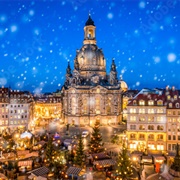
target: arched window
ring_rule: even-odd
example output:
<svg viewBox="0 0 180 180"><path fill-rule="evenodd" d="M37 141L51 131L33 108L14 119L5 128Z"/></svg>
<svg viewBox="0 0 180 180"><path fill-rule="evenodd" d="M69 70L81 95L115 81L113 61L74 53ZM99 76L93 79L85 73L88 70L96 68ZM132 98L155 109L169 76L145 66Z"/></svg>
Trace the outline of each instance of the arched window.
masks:
<svg viewBox="0 0 180 180"><path fill-rule="evenodd" d="M158 140L163 140L163 135L162 134L158 134L157 137Z"/></svg>
<svg viewBox="0 0 180 180"><path fill-rule="evenodd" d="M86 114L87 114L87 98L84 98L83 101L83 113Z"/></svg>
<svg viewBox="0 0 180 180"><path fill-rule="evenodd" d="M144 125L140 125L139 128L139 130L145 130L145 126Z"/></svg>
<svg viewBox="0 0 180 180"><path fill-rule="evenodd" d="M176 108L179 108L179 103L176 103Z"/></svg>
<svg viewBox="0 0 180 180"><path fill-rule="evenodd" d="M133 105L137 105L137 101L135 99L133 102Z"/></svg>
<svg viewBox="0 0 180 180"><path fill-rule="evenodd" d="M130 139L136 139L136 134L130 134Z"/></svg>
<svg viewBox="0 0 180 180"><path fill-rule="evenodd" d="M71 107L72 105L72 114L75 114L76 112L76 98L74 97L72 97L72 101L70 102L72 102Z"/></svg>
<svg viewBox="0 0 180 180"><path fill-rule="evenodd" d="M95 101L96 107L95 108L96 114L100 114L100 97L96 97Z"/></svg>
<svg viewBox="0 0 180 180"><path fill-rule="evenodd" d="M154 130L154 125L148 125L148 130Z"/></svg>
<svg viewBox="0 0 180 180"><path fill-rule="evenodd" d="M106 111L107 109L107 114L110 114L111 112L111 99L113 98L109 97L107 99L107 105L106 109L107 107Z"/></svg>
<svg viewBox="0 0 180 180"><path fill-rule="evenodd" d="M157 130L163 130L165 128L161 125L158 125L157 128Z"/></svg>
<svg viewBox="0 0 180 180"><path fill-rule="evenodd" d="M172 103L169 103L169 108L172 108Z"/></svg>
<svg viewBox="0 0 180 180"><path fill-rule="evenodd" d="M148 137L149 140L154 140L154 134L149 134Z"/></svg>

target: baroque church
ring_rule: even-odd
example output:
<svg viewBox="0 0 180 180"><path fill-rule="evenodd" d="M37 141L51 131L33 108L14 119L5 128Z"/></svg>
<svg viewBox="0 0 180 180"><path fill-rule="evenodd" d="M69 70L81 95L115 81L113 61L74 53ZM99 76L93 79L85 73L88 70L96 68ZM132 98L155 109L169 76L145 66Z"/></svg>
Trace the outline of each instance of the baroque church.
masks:
<svg viewBox="0 0 180 180"><path fill-rule="evenodd" d="M122 79L118 80L116 66L113 58L109 74L107 74L106 69L106 61L104 57L103 51L96 44L96 38L95 31L96 27L90 15L85 24L84 31L84 38L83 45L80 49L76 51L76 56L74 60L74 69L72 72L69 61L66 71L66 79L61 91L63 99L62 102L62 111L64 122L69 124L80 125L88 125L93 126L96 121L102 125L115 124L121 122L122 118L122 93L127 90L127 85Z"/></svg>

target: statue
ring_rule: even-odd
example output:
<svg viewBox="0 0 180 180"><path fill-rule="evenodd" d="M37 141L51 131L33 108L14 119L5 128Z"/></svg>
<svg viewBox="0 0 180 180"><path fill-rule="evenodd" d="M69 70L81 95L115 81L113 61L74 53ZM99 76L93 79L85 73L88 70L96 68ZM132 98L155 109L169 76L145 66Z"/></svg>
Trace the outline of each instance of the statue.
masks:
<svg viewBox="0 0 180 180"><path fill-rule="evenodd" d="M179 156L179 144L177 142L176 151L176 156Z"/></svg>

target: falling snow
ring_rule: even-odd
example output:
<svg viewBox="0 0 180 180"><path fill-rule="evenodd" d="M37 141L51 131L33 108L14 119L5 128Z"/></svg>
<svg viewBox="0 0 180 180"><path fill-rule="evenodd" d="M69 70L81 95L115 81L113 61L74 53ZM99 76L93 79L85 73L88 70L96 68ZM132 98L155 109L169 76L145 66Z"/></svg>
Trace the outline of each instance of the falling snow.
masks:
<svg viewBox="0 0 180 180"><path fill-rule="evenodd" d="M176 0L168 4L167 1L147 1L143 0L125 1L103 1L99 0L95 1L90 5L88 0L76 1L65 0L63 1L46 1L46 4L39 1L19 1L18 3L14 1L0 1L0 44L1 50L0 57L1 61L0 70L0 86L10 86L15 89L28 90L38 93L48 91L54 91L61 88L64 82L67 64L69 60L72 70L74 59L76 56L76 50L82 47L84 35L83 29L89 13L94 21L96 26L96 38L98 47L102 48L106 61L107 73L110 69L111 59L114 58L117 67L118 77L123 74L123 80L125 80L131 90L132 88L139 89L145 87L151 88L156 87L164 88L168 85L173 86L177 86L180 90L180 78L179 74L180 64L180 55L179 50L180 34L179 29L180 25L179 16L180 2Z"/></svg>

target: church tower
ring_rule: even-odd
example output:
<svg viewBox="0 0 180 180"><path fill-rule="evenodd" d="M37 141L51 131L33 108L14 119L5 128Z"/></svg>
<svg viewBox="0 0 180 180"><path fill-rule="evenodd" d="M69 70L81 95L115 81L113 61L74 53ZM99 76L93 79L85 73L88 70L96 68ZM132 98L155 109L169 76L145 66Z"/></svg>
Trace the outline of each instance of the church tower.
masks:
<svg viewBox="0 0 180 180"><path fill-rule="evenodd" d="M85 24L84 31L84 39L83 44L96 44L95 30L96 28L94 24L94 22L91 18L90 14L89 13L89 17Z"/></svg>
<svg viewBox="0 0 180 180"><path fill-rule="evenodd" d="M116 124L121 121L122 114L121 111L121 95L122 91L121 84L117 77L117 72L114 58L112 61L111 67L110 74L107 74L106 69L106 61L104 57L103 50L97 46L96 37L96 32L95 34L96 27L90 15L89 15L84 27L84 38L82 46L79 50L76 50L76 55L74 59L74 69L71 74L71 70L69 62L66 73L66 79L63 87L61 92L63 96L63 112L64 122L67 123L77 125L92 125L96 122L106 125L107 124Z"/></svg>

